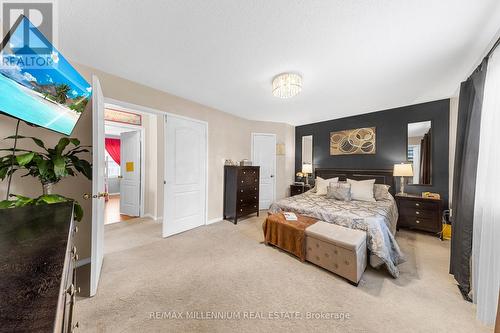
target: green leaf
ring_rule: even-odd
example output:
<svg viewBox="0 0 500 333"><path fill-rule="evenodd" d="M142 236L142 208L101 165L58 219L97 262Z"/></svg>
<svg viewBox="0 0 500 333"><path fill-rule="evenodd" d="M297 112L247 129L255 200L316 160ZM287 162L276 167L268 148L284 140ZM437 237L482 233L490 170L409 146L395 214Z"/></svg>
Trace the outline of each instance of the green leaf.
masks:
<svg viewBox="0 0 500 333"><path fill-rule="evenodd" d="M34 144L36 144L40 147L44 149L46 149L44 144L43 141L37 138L33 137L30 138L36 143Z"/></svg>
<svg viewBox="0 0 500 333"><path fill-rule="evenodd" d="M24 201L31 200L29 199L31 198L20 195L14 194L10 194L10 197L17 198L15 199Z"/></svg>
<svg viewBox="0 0 500 333"><path fill-rule="evenodd" d="M76 138L70 138L69 141L75 146L79 146L80 144L80 140Z"/></svg>
<svg viewBox="0 0 500 333"><path fill-rule="evenodd" d="M35 155L36 154L32 152L30 153L23 154L21 155L17 155L16 158L17 162L19 166L24 166L32 161L32 160Z"/></svg>
<svg viewBox="0 0 500 333"><path fill-rule="evenodd" d="M68 156L75 155L79 153L86 152L91 152L87 149L79 149L77 150L73 150L69 152Z"/></svg>
<svg viewBox="0 0 500 333"><path fill-rule="evenodd" d="M59 141L55 148L56 154L57 155L61 155L64 150L69 143L70 143L70 139L66 138L67 137L62 137Z"/></svg>
<svg viewBox="0 0 500 333"><path fill-rule="evenodd" d="M17 148L15 150L17 152L31 152L30 150L26 150ZM14 149L12 148L9 148L5 149L0 149L0 151L10 151L10 152L14 151Z"/></svg>
<svg viewBox="0 0 500 333"><path fill-rule="evenodd" d="M37 167L38 167L40 176L45 177L49 175L50 167L50 162L46 160L40 159L36 161Z"/></svg>
<svg viewBox="0 0 500 333"><path fill-rule="evenodd" d="M4 167L0 167L0 179L3 180L4 180L6 176L9 169L10 168L6 166Z"/></svg>
<svg viewBox="0 0 500 333"><path fill-rule="evenodd" d="M4 209L13 207L15 203L15 201L5 200L1 201L0 202L0 209Z"/></svg>
<svg viewBox="0 0 500 333"><path fill-rule="evenodd" d="M53 160L54 169L54 173L56 177L61 178L59 177L64 177L66 173L66 165L65 161L62 157L58 156L56 156Z"/></svg>
<svg viewBox="0 0 500 333"><path fill-rule="evenodd" d="M52 195L43 195L38 198L38 201L41 201L48 204L58 203L68 201L67 199L59 195L55 194L50 194Z"/></svg>
<svg viewBox="0 0 500 333"><path fill-rule="evenodd" d="M75 220L80 222L82 219L84 214L83 209L77 201L74 201L74 218Z"/></svg>
<svg viewBox="0 0 500 333"><path fill-rule="evenodd" d="M4 138L7 139L16 139L17 136L17 139L32 139L36 145L37 145L42 148L46 150L45 146L42 140L39 139L35 137L29 137L18 135L19 136L14 135Z"/></svg>
<svg viewBox="0 0 500 333"><path fill-rule="evenodd" d="M92 180L92 167L90 163L88 161L77 158L79 157L73 156L69 156L76 170L83 174L90 180Z"/></svg>

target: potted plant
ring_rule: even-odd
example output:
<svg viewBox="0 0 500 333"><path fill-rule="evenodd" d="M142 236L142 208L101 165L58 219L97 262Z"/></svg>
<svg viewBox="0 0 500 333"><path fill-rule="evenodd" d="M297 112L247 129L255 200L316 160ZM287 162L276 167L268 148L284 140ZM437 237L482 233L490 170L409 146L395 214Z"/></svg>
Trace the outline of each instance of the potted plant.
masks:
<svg viewBox="0 0 500 333"><path fill-rule="evenodd" d="M0 157L0 181L19 171L24 171L26 172L22 177L30 176L38 178L42 186L43 195L33 199L18 195L10 195L15 200L5 200L0 202L0 208L23 207L21 206L47 204L73 200L53 193L53 186L64 178L71 176L76 176L79 172L90 180L92 179L92 167L89 162L79 157L79 154L89 152L86 146L80 146L80 141L75 138L62 137L54 148L47 148L42 140L34 137L16 136L10 136L4 139L31 139L37 146L41 148L41 151L35 151L11 148L0 150L9 152L9 154ZM75 200L75 219L80 220L84 212Z"/></svg>

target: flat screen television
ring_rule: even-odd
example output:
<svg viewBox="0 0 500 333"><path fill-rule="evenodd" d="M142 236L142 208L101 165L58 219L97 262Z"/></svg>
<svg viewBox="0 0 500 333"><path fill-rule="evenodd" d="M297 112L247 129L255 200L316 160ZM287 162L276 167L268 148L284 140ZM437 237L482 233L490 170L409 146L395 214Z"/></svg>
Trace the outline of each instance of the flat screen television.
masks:
<svg viewBox="0 0 500 333"><path fill-rule="evenodd" d="M89 102L92 94L92 87L71 65L47 39L25 16L21 15L7 34L0 46L0 112L33 125L43 127L67 135L71 134L82 113Z"/></svg>

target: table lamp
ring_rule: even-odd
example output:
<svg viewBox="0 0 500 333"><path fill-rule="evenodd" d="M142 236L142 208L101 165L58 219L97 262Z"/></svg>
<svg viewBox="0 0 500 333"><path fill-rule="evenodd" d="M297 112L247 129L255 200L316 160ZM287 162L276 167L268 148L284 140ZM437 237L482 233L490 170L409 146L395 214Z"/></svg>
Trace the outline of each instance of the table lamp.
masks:
<svg viewBox="0 0 500 333"><path fill-rule="evenodd" d="M402 164L395 164L394 167L393 176L397 177L401 177L400 184L400 191L399 195L406 195L404 191L404 177L412 177L413 175L412 165L410 164L400 163Z"/></svg>
<svg viewBox="0 0 500 333"><path fill-rule="evenodd" d="M305 179L306 177L306 185L309 185L308 178L309 180L309 174L312 174L312 164L306 163L305 162L302 166L302 174L303 172Z"/></svg>

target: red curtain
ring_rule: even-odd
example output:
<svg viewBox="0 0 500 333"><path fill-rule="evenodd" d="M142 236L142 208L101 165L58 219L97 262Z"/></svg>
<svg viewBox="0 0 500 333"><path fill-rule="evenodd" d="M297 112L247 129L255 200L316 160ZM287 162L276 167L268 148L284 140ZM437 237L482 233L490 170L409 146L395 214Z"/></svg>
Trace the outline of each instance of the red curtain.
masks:
<svg viewBox="0 0 500 333"><path fill-rule="evenodd" d="M105 148L106 150L115 162L119 165L120 165L120 139L110 138L105 138Z"/></svg>

